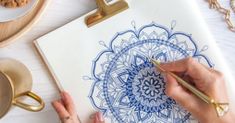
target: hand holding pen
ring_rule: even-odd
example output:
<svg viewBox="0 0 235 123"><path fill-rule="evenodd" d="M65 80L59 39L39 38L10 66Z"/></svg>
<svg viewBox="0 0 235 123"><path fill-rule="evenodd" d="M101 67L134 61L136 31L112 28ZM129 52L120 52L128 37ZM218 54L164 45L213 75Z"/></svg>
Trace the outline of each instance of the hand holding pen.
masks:
<svg viewBox="0 0 235 123"><path fill-rule="evenodd" d="M191 58L188 58L170 63L161 64L161 66L164 70L169 71L163 73L166 81L166 94L175 100L179 104L187 110L201 123L231 123L235 121L235 116L232 111L234 110L230 110L223 116L218 118L216 111L213 106L206 103L178 83L177 79L168 73L169 72L172 72L176 74L184 80L195 86L199 90L210 97L219 101L220 102L229 102L228 97L226 91L225 82L221 73L217 71L207 67L197 62ZM61 100L53 102L53 105L57 112L60 118L63 123L80 123L78 118L76 115L75 107L72 99L66 92L62 92L61 95L63 97ZM104 123L104 119L100 113L96 113L94 119L94 123Z"/></svg>
<svg viewBox="0 0 235 123"><path fill-rule="evenodd" d="M194 94L188 90L183 87L174 76L172 76L169 72L172 72L178 75L179 77L193 85L199 90L213 99L219 100L219 102L229 102L228 97L226 92L225 81L223 77L222 73L219 72L213 69L207 67L199 63L192 58L188 58L173 62L169 63L165 63L161 64L161 67L168 72L163 72L166 80L166 94L172 98L178 103L190 112L199 122L204 123L229 123L235 120L234 116L231 111L228 111L224 116L220 117L217 116L217 113L213 106L214 105L209 105L199 98Z"/></svg>

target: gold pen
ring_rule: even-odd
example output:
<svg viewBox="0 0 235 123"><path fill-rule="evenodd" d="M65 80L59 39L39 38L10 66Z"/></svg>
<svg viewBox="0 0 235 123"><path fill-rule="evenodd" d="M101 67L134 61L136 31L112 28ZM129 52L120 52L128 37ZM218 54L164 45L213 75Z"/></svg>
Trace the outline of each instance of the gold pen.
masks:
<svg viewBox="0 0 235 123"><path fill-rule="evenodd" d="M186 88L194 94L199 98L205 102L205 103L213 105L213 106L215 109L217 113L217 116L220 117L224 116L228 111L229 109L229 103L219 103L202 92L200 91L196 88L187 82L185 81L175 74L171 72L167 71L161 67L160 62L154 59L150 59L153 64L160 70L163 72L166 72L176 79L182 86Z"/></svg>

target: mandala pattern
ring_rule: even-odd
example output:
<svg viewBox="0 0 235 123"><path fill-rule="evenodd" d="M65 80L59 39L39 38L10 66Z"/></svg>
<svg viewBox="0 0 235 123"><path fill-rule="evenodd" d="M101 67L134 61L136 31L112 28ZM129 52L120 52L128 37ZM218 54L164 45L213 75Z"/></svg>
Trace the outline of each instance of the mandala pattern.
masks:
<svg viewBox="0 0 235 123"><path fill-rule="evenodd" d="M191 122L193 119L189 113L181 107L172 99L165 95L165 81L160 72L156 70L153 64L149 60L150 57L161 61L162 62L167 62L177 60L191 56L201 62L211 67L213 66L207 57L201 53L209 47L205 46L201 51L198 51L198 47L191 37L192 36L181 32L173 32L173 26L169 31L166 27L158 25L154 23L145 26L137 30L133 21L134 30L128 30L117 34L111 41L109 47L102 42L100 43L107 48L98 55L93 61L92 74L93 81L94 81L89 97L94 107L103 112L105 116L115 123L117 122L122 123L172 123ZM175 25L175 21L173 21L172 25Z"/></svg>

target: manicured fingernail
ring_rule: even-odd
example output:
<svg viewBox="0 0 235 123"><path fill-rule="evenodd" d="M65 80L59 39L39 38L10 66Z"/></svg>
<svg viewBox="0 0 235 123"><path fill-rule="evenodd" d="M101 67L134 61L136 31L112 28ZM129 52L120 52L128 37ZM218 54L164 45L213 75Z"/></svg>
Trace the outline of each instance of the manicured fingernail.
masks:
<svg viewBox="0 0 235 123"><path fill-rule="evenodd" d="M51 105L53 105L57 102L55 101L53 101L52 100Z"/></svg>
<svg viewBox="0 0 235 123"><path fill-rule="evenodd" d="M61 98L64 102L65 98L65 92L61 92L60 96L61 94Z"/></svg>
<svg viewBox="0 0 235 123"><path fill-rule="evenodd" d="M58 104L58 100L54 100L56 101L52 101L51 104L54 106L57 102Z"/></svg>
<svg viewBox="0 0 235 123"><path fill-rule="evenodd" d="M165 81L166 79L166 73L162 72L161 74L164 79Z"/></svg>
<svg viewBox="0 0 235 123"><path fill-rule="evenodd" d="M98 120L99 121L104 122L104 120L103 116L101 112L98 112L97 114L98 118L97 116Z"/></svg>

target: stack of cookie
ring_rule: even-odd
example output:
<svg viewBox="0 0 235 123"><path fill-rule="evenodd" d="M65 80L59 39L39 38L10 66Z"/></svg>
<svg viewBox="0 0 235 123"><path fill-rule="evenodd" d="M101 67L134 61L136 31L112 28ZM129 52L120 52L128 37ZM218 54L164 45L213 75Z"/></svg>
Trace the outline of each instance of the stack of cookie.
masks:
<svg viewBox="0 0 235 123"><path fill-rule="evenodd" d="M8 8L15 8L24 6L29 3L30 0L0 0L0 5L1 5Z"/></svg>

